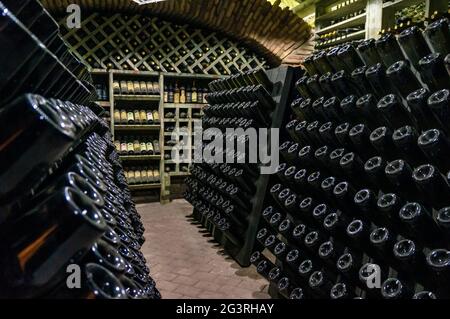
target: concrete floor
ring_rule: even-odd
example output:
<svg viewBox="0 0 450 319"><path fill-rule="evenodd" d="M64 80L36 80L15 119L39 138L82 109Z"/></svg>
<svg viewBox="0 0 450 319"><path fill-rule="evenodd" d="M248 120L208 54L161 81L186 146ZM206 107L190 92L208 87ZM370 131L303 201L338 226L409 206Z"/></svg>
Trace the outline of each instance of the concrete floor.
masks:
<svg viewBox="0 0 450 319"><path fill-rule="evenodd" d="M146 241L142 247L142 251L147 259L151 270L151 275L155 280L163 298L170 299L238 299L242 298L265 299L270 298L267 293L268 282L257 274L254 267L242 268L232 259L226 255L222 249L204 229L194 224L186 216L191 214L192 206L184 200L176 200L171 203L163 206L157 203L138 205L138 210L142 216L142 220L146 229L145 235Z"/></svg>

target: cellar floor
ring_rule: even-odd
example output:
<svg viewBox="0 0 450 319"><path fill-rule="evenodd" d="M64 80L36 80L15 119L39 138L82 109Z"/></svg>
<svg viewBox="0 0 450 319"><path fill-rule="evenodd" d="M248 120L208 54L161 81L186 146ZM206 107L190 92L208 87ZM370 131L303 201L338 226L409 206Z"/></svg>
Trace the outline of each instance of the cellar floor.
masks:
<svg viewBox="0 0 450 319"><path fill-rule="evenodd" d="M144 204L137 206L146 230L145 235L146 241L141 249L147 259L151 270L151 275L155 280L163 298L170 299L237 299L241 298L256 299L265 299L270 297L267 293L268 285L267 281L257 274L254 267L242 268L232 259L223 253L222 249L205 230L196 225L186 216L192 213L192 206L183 200L176 200L171 203L163 206L158 203Z"/></svg>

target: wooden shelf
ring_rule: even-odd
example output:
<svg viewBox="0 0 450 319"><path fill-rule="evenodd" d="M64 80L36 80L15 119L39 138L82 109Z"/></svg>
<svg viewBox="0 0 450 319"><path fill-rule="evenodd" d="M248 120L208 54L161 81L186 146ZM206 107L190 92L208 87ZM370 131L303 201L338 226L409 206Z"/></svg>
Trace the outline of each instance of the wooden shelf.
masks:
<svg viewBox="0 0 450 319"><path fill-rule="evenodd" d="M141 190L156 189L161 188L161 183L150 183L148 184L135 184L129 185L129 189L132 191Z"/></svg>
<svg viewBox="0 0 450 319"><path fill-rule="evenodd" d="M329 26L323 28L316 32L316 34L323 34L344 28L348 28L363 24L366 20L366 13L364 13L359 15Z"/></svg>
<svg viewBox="0 0 450 319"><path fill-rule="evenodd" d="M330 46L334 46L343 43L359 39L364 39L365 35L365 30L360 30L360 31L349 34L345 37L339 39L339 38L328 43L320 44L319 44L315 47L319 48L325 48Z"/></svg>
<svg viewBox="0 0 450 319"><path fill-rule="evenodd" d="M138 131L143 131L156 130L160 130L160 125L116 125L115 124L114 129L118 131L120 130L125 131L123 130Z"/></svg>
<svg viewBox="0 0 450 319"><path fill-rule="evenodd" d="M420 3L422 3L426 1L424 0L393 0L395 1L387 2L383 3L383 10L396 10L394 11L400 10L406 7Z"/></svg>
<svg viewBox="0 0 450 319"><path fill-rule="evenodd" d="M164 103L164 107L171 108L201 108L207 105L208 104L202 103Z"/></svg>
<svg viewBox="0 0 450 319"><path fill-rule="evenodd" d="M110 107L111 105L112 104L108 101L96 101L95 103L102 107Z"/></svg>
<svg viewBox="0 0 450 319"><path fill-rule="evenodd" d="M119 155L120 157L120 159L128 161L133 161L150 160L159 160L161 159L161 155Z"/></svg>
<svg viewBox="0 0 450 319"><path fill-rule="evenodd" d="M169 176L185 176L192 175L189 172L169 172Z"/></svg>
<svg viewBox="0 0 450 319"><path fill-rule="evenodd" d="M349 5L348 5L340 9L326 13L322 15L316 17L316 21L331 20L345 15L362 9L366 6L367 1L363 0L358 1L353 4Z"/></svg>
<svg viewBox="0 0 450 319"><path fill-rule="evenodd" d="M161 97L160 95L119 95L115 94L114 97L115 100L120 101L160 101Z"/></svg>

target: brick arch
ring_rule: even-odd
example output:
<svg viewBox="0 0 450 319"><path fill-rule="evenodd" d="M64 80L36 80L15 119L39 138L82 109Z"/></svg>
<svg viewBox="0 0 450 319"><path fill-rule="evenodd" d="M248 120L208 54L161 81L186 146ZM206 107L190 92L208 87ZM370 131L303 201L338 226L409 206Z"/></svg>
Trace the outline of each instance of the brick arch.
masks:
<svg viewBox="0 0 450 319"><path fill-rule="evenodd" d="M60 14L65 12L68 5L74 3L79 4L82 9L90 11L123 12L153 16L157 16L168 20L185 23L221 32L230 37L243 42L255 50L273 64L284 64L297 65L301 64L304 58L311 53L312 47L308 41L311 37L311 28L299 17L287 8L281 9L277 0L273 6L266 0L171 0L140 6L131 0L42 0L43 5L51 12Z"/></svg>

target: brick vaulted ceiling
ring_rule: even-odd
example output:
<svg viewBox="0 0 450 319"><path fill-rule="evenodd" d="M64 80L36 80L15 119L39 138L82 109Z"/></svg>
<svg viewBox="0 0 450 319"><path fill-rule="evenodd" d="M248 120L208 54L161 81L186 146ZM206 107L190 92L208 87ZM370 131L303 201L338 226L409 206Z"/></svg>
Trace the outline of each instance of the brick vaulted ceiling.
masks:
<svg viewBox="0 0 450 319"><path fill-rule="evenodd" d="M243 42L252 47L265 56L269 60L278 63L294 65L299 65L307 55L311 54L312 46L310 41L311 35L311 29L303 20L287 8L281 9L279 0L272 4L266 0L169 0L140 6L131 0L40 0L51 12L58 14L65 13L68 5L74 3L79 4L82 10L113 12L125 12L159 17L180 23L186 23L217 31Z"/></svg>

